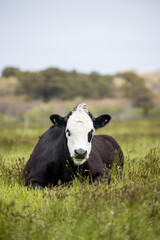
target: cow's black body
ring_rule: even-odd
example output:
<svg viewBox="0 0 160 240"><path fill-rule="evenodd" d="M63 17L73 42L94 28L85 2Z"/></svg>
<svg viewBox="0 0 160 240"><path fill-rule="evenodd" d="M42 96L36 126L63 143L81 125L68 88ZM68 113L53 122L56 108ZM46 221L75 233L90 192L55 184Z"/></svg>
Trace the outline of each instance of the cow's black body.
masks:
<svg viewBox="0 0 160 240"><path fill-rule="evenodd" d="M94 181L95 179L100 178L104 176L110 180L108 173L112 166L114 161L116 162L116 166L119 166L122 170L124 160L122 151L120 147L116 141L112 137L105 135L98 135L93 137L92 148L89 158L86 162L79 166L75 165L69 154L67 147L67 141L65 135L65 128L55 126L51 126L42 136L39 140L25 167L25 179L26 185L40 186L44 187L50 185L56 185L60 179L61 183L66 183L71 181L80 174L87 176Z"/></svg>

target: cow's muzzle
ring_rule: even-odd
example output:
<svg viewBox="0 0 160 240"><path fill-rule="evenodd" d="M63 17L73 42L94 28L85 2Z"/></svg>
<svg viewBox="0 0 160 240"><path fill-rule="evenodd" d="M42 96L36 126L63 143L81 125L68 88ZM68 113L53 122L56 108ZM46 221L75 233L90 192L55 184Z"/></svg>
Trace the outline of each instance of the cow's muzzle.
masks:
<svg viewBox="0 0 160 240"><path fill-rule="evenodd" d="M74 153L76 159L85 159L87 154L87 151L80 148L80 149L75 150Z"/></svg>

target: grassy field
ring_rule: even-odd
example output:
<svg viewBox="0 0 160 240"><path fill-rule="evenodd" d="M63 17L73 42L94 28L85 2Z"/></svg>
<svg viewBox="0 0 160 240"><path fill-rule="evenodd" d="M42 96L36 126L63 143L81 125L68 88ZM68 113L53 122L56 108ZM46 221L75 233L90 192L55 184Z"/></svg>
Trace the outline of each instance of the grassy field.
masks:
<svg viewBox="0 0 160 240"><path fill-rule="evenodd" d="M0 123L0 239L13 240L36 239L53 240L96 240L104 239L121 240L142 240L149 239L156 240L160 239L160 134L160 120L129 120L127 121L113 121L103 129L96 133L105 133L114 137L121 146L125 155L125 162L122 181L118 181L113 171L113 181L109 186L105 183L90 184L87 182L80 183L76 178L70 187L59 186L52 189L45 189L44 191L28 189L24 186L24 181L22 177L22 170L39 137L49 126L33 123L28 130L24 130L22 123Z"/></svg>

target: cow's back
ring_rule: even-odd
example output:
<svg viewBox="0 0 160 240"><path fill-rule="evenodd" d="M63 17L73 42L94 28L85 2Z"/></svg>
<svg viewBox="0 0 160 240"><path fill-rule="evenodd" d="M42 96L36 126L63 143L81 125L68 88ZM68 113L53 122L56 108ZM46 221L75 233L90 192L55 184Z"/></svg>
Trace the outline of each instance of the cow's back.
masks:
<svg viewBox="0 0 160 240"><path fill-rule="evenodd" d="M105 135L95 135L93 139L92 151L91 151L89 159L87 161L93 177L100 174L100 175L104 175L106 171L106 169L111 169L113 165L114 161L116 163L116 167L123 169L124 157L123 153L118 143L111 136Z"/></svg>

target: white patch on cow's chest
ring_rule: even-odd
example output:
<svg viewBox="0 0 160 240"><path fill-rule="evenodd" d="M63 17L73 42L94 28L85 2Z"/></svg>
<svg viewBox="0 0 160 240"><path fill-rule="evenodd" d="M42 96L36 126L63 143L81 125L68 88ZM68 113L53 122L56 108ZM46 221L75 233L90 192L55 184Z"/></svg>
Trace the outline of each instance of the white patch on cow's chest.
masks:
<svg viewBox="0 0 160 240"><path fill-rule="evenodd" d="M75 163L79 165L85 162L86 159L88 158L91 151L91 140L89 143L88 139L88 135L90 131L93 131L93 123L91 119L87 113L83 108L77 108L79 109L75 110L69 118L66 126L66 130L67 144L70 155L73 159ZM78 152L79 153L80 152L81 154L77 157L76 153ZM84 153L84 158L83 156Z"/></svg>

